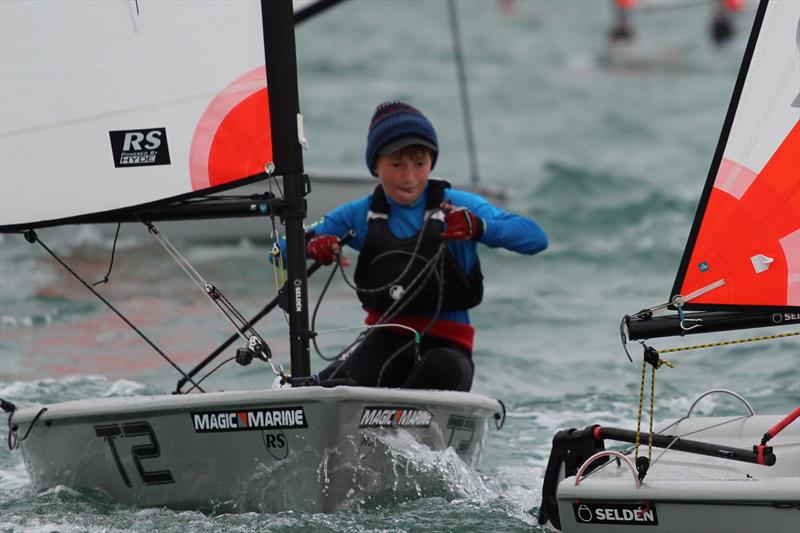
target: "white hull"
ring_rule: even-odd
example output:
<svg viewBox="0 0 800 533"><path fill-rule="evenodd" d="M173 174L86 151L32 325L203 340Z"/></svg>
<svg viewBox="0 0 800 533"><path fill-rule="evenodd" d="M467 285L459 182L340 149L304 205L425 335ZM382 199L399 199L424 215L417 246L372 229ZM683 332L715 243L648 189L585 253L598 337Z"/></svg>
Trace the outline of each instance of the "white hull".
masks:
<svg viewBox="0 0 800 533"><path fill-rule="evenodd" d="M601 531L605 533L638 531L667 532L800 532L800 420L796 420L768 443L773 447L777 462L772 467L669 450L652 465L640 487L636 488L633 474L624 462L618 467L613 461L583 479L577 487L575 475L561 481L557 490L558 505L562 532ZM687 439L746 449L760 443L763 433L779 421L781 416L760 416L717 418L691 418L682 420L666 432L671 435L685 435ZM646 440L638 455L647 455ZM653 459L664 450L653 448ZM717 428L705 429L721 423Z"/></svg>
<svg viewBox="0 0 800 533"><path fill-rule="evenodd" d="M473 393L377 389L356 387L306 388L88 400L50 405L35 422L28 436L24 437L41 408L23 408L13 415L12 424L34 485L39 490L59 485L102 490L124 503L137 506L216 511L279 511L330 512L418 496L421 491L447 489L441 474L433 471L425 459L415 461L415 454L444 453L457 463L472 467L478 463L489 426L502 411L499 402Z"/></svg>

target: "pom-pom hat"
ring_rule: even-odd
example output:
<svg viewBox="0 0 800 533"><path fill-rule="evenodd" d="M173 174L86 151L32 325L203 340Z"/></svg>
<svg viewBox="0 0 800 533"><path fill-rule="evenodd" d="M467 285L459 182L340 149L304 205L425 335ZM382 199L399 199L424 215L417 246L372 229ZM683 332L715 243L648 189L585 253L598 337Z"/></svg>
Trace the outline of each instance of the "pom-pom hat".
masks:
<svg viewBox="0 0 800 533"><path fill-rule="evenodd" d="M438 142L436 133L431 123L419 110L408 104L398 101L388 101L378 105L369 125L366 152L366 163L371 174L376 177L375 166L379 155L387 155L408 146L415 145L420 145L430 149L432 162L431 169L435 165L438 153Z"/></svg>

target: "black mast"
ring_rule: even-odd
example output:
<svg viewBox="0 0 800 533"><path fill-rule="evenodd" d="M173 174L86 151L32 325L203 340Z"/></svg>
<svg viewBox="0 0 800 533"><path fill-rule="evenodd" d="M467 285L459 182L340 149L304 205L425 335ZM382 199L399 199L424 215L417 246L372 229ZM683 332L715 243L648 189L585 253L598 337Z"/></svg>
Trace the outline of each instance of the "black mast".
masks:
<svg viewBox="0 0 800 533"><path fill-rule="evenodd" d="M288 309L290 336L291 373L293 378L310 376L310 359L308 330L306 256L303 220L306 214L306 203L303 197L307 178L303 173L302 149L298 135L299 106L293 8L291 0L261 0L272 140L274 174L282 176L284 189L285 208L282 215L285 221L287 249L287 284L289 304Z"/></svg>

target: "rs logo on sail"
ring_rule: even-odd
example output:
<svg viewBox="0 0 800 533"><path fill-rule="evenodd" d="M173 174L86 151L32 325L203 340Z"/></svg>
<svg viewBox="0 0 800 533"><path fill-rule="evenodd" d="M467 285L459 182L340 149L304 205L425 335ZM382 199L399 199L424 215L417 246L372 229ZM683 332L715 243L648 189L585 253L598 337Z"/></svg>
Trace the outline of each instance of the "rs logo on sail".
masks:
<svg viewBox="0 0 800 533"><path fill-rule="evenodd" d="M115 168L126 167L161 165L170 165L170 159L165 128L152 128L148 129L109 131Z"/></svg>

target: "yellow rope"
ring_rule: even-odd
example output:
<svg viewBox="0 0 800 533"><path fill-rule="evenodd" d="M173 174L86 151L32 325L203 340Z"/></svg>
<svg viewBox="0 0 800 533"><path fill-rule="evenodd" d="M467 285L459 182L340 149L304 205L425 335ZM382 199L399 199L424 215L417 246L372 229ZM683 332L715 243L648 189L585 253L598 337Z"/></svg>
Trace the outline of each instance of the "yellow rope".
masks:
<svg viewBox="0 0 800 533"><path fill-rule="evenodd" d="M643 359L642 368L642 373L640 387L640 395L638 407L637 422L635 437L635 463L638 459L639 448L640 442L640 433L642 413L642 409L644 398L644 389L647 363Z"/></svg>
<svg viewBox="0 0 800 533"><path fill-rule="evenodd" d="M648 454L647 459L649 465L652 461L653 430L655 388L655 370L665 365L671 368L675 366L669 361L660 357L661 353L672 353L682 351L729 345L795 336L800 335L800 331L794 332L726 341L666 349L653 351L659 357L651 366L651 376L649 422ZM646 370L648 364L647 353L652 348L647 348L642 365L642 370L635 439L635 462L638 468L639 449L641 442L641 424L645 392Z"/></svg>
<svg viewBox="0 0 800 533"><path fill-rule="evenodd" d="M648 450L648 465L652 463L652 454L653 432L654 406L656 366L651 366L651 380L650 403L649 433ZM658 367L661 367L661 360L659 360Z"/></svg>
<svg viewBox="0 0 800 533"><path fill-rule="evenodd" d="M271 252L273 256L277 258L277 266L275 260L272 261L273 273L276 295L278 295L281 287L286 283L286 273L283 262L283 257L278 246L277 247L277 241ZM284 316L288 324L288 316L285 310L283 312Z"/></svg>
<svg viewBox="0 0 800 533"><path fill-rule="evenodd" d="M655 370L665 365L673 369L674 365L669 361L659 357L655 362L649 361L647 357L643 357L642 372L640 387L640 393L637 417L637 424L635 436L635 446L634 453L635 463L639 459L639 448L641 441L641 424L644 398L645 394L644 390L646 377L646 369L648 364L651 364L651 378L650 397L649 420L648 453L647 461L649 465L652 460L653 431L654 413L655 385ZM654 352L657 356L658 352L654 351Z"/></svg>
<svg viewBox="0 0 800 533"><path fill-rule="evenodd" d="M688 346L659 350L657 351L660 353L672 353L682 351L730 345L782 338L800 335L800 331L764 336L747 338L734 340Z"/></svg>
<svg viewBox="0 0 800 533"><path fill-rule="evenodd" d="M280 288L281 284L280 283L280 279L283 275L282 256L279 249L276 245L272 250L273 259L272 264L273 276L275 287L276 293Z"/></svg>

